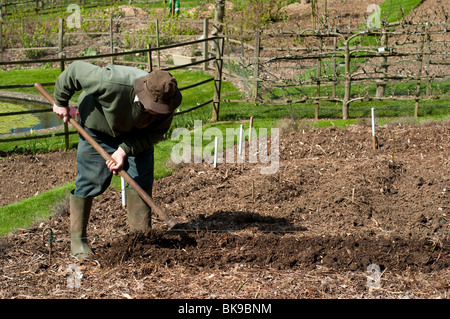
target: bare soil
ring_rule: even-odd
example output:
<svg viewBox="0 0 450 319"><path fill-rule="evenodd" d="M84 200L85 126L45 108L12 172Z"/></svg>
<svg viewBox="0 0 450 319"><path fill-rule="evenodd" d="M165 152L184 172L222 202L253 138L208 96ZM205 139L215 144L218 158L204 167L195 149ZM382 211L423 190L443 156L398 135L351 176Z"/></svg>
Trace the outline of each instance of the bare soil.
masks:
<svg viewBox="0 0 450 319"><path fill-rule="evenodd" d="M0 162L0 170L3 183L9 187L3 187L1 192L0 205L2 206L34 196L52 188L57 187L75 180L77 172L76 167L76 150L63 151L44 154L28 155L20 155L14 154L4 157Z"/></svg>
<svg viewBox="0 0 450 319"><path fill-rule="evenodd" d="M323 299L338 298L395 298L448 299L450 286L449 254L450 206L449 188L450 127L447 123L413 126L397 123L377 129L379 149L373 150L370 127L362 125L342 130L336 128L284 130L280 137L280 164L276 174L261 175L262 164L221 164L215 169L208 163L179 165L172 175L155 181L154 199L171 216L181 221L182 228L168 231L159 216L153 216L153 230L147 233L130 233L125 210L121 208L121 191L110 189L95 200L87 235L96 256L90 260L78 261L70 255L69 217L67 200L56 205L51 219L37 223L28 229L21 229L0 238L0 297L6 299L94 298L99 299L140 298L170 299L177 298ZM6 205L73 181L76 175L75 151L33 155L3 155L0 165L1 178L5 187L0 188L0 205ZM381 1L337 1L328 1L328 11L343 17L342 24L357 25L364 21L367 5ZM308 5L295 4L289 7L287 24L280 22L278 27L309 26ZM379 267L379 272L368 272L374 267ZM80 273L78 285L72 285ZM50 230L54 235L50 246Z"/></svg>
<svg viewBox="0 0 450 319"><path fill-rule="evenodd" d="M345 130L335 128L284 130L280 133L279 168L275 174L261 174L260 168L268 164L224 163L214 169L210 163L180 165L172 175L155 181L154 200L183 225L179 229L168 231L163 221L157 216L153 216L153 230L147 233L130 233L125 212L121 205L121 193L113 188L95 200L87 234L96 257L80 262L70 255L69 217L66 202L56 206L51 219L0 238L0 298L115 298L149 298L162 299L185 298L293 298L448 298L450 286L449 254L450 206L449 194L450 142L450 125L445 123L409 126L398 123L379 128L377 132L379 147L373 150L370 126L351 126ZM73 180L75 172L75 152L58 152L34 157L14 155L7 156L1 163L2 179L7 182L0 192L3 205ZM77 273L82 275L77 287L70 284ZM379 272L368 272L368 267L379 267ZM50 248L50 229L54 237Z"/></svg>

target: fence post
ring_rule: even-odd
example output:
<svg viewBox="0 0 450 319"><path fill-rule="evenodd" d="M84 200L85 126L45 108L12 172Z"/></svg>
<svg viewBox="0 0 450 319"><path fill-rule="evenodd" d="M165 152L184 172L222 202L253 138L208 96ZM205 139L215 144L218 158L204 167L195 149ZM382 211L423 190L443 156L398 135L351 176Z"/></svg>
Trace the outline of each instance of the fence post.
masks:
<svg viewBox="0 0 450 319"><path fill-rule="evenodd" d="M65 60L66 56L64 52L63 53L64 44L63 46L64 28L64 21L61 17L61 19L59 19L59 56L61 60L60 61L60 68L61 74L65 69ZM64 124L65 148L67 151L69 147L69 129L68 124L66 121Z"/></svg>
<svg viewBox="0 0 450 319"><path fill-rule="evenodd" d="M344 43L345 49L344 53L345 65L345 71L344 78L345 82L344 91L344 96L342 108L342 115L344 120L348 119L349 113L349 104L351 89L351 84L350 63L350 48L349 50L350 39L346 38Z"/></svg>
<svg viewBox="0 0 450 319"><path fill-rule="evenodd" d="M0 15L0 62L3 62L3 31L2 27L3 23L2 17ZM0 9L1 10L1 6ZM1 11L0 12L1 15Z"/></svg>
<svg viewBox="0 0 450 319"><path fill-rule="evenodd" d="M311 3L311 8L312 14L311 12L312 23L312 27L315 31L316 27L316 18L317 0L312 0Z"/></svg>
<svg viewBox="0 0 450 319"><path fill-rule="evenodd" d="M423 64L424 53L425 41L425 35L422 35L422 39L420 47L420 52L418 58L419 63L419 67L417 76L418 78L416 86L415 99L414 117L417 118L418 116L419 100L421 85L421 80Z"/></svg>
<svg viewBox="0 0 450 319"><path fill-rule="evenodd" d="M65 146L65 149L68 150L69 148L69 131L68 122L65 122L64 125ZM64 52L60 52L59 56L60 56L61 61L60 62L60 66L61 74L65 69L65 64L64 59L65 61L66 56Z"/></svg>
<svg viewBox="0 0 450 319"><path fill-rule="evenodd" d="M254 80L253 93L252 91L253 103L254 101L255 103L258 98L258 89L259 67L260 47L260 31L258 28L255 33L255 43L254 64L254 75L253 73Z"/></svg>
<svg viewBox="0 0 450 319"><path fill-rule="evenodd" d="M60 52L59 54L60 60L60 66L61 74L65 69L65 62L66 54L64 52Z"/></svg>
<svg viewBox="0 0 450 319"><path fill-rule="evenodd" d="M112 55L114 52L114 42L113 19L113 10L111 10L110 23L110 49ZM111 64L114 64L114 56L111 56L110 61Z"/></svg>
<svg viewBox="0 0 450 319"><path fill-rule="evenodd" d="M316 98L320 97L320 81L322 64L322 60L319 56L317 66L317 79L316 94ZM315 120L318 120L319 118L319 100L317 99L315 105ZM323 40L322 35L320 38L320 52L322 52Z"/></svg>
<svg viewBox="0 0 450 319"><path fill-rule="evenodd" d="M148 46L147 57L148 61L148 65L149 73L152 72L153 68L152 62L152 58L151 43L149 43Z"/></svg>
<svg viewBox="0 0 450 319"><path fill-rule="evenodd" d="M431 86L430 88L429 70L430 60L431 45L430 26L429 19L427 20L426 39L427 53L425 56L425 73L427 77L426 82L426 95L428 99L430 95Z"/></svg>
<svg viewBox="0 0 450 319"><path fill-rule="evenodd" d="M336 58L337 42L337 38L335 37L333 37L333 78L332 93L332 97L335 98L336 96L336 83L337 79L336 68Z"/></svg>
<svg viewBox="0 0 450 319"><path fill-rule="evenodd" d="M159 35L159 21L160 20L156 19L156 47L158 48L157 53L157 67L159 67L161 66L160 59L160 53L159 46L160 48Z"/></svg>
<svg viewBox="0 0 450 319"><path fill-rule="evenodd" d="M203 29L203 39L209 38L208 37L209 20L210 19L206 17L204 20ZM208 41L204 41L203 55L203 59L206 60L208 57ZM203 70L206 71L208 68L208 62L205 62L203 66Z"/></svg>
<svg viewBox="0 0 450 319"><path fill-rule="evenodd" d="M60 60L60 67L61 73L64 71L65 67L64 63L65 57L65 53L63 52L64 46L63 40L64 36L64 19L60 18L62 19L59 19L59 25L58 42L59 40L58 48Z"/></svg>
<svg viewBox="0 0 450 319"><path fill-rule="evenodd" d="M60 52L60 55L63 50L64 46L63 42L64 32L64 19L60 18L59 20L59 24L58 41L59 41L58 46L59 54Z"/></svg>
<svg viewBox="0 0 450 319"><path fill-rule="evenodd" d="M214 41L217 41L216 50L215 69L214 82L214 86L213 109L212 116L211 120L214 122L219 120L220 97L222 73L222 69L223 61L222 59L224 43L224 38L220 38Z"/></svg>
<svg viewBox="0 0 450 319"><path fill-rule="evenodd" d="M382 59L381 73L380 75L381 79L386 77L388 69L388 57L386 54ZM376 93L376 97L383 97L385 92L386 84L385 80L383 79L382 79L382 83L378 84L377 86ZM381 44L385 50L388 44L388 35L385 28L383 30L383 34L381 40Z"/></svg>

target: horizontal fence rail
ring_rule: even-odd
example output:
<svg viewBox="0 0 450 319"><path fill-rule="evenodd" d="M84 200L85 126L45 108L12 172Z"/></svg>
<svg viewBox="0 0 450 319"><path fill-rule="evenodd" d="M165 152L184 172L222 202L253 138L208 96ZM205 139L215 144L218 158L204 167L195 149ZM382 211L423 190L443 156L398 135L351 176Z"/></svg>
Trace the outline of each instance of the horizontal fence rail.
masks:
<svg viewBox="0 0 450 319"><path fill-rule="evenodd" d="M192 84L180 88L180 91L191 89L215 81L214 90L214 96L210 99L202 103L197 103L197 105L188 109L176 112L174 115L176 116L188 113L210 104L213 103L213 109L212 120L218 120L219 115L220 93L216 90L220 90L221 74L221 63L220 63L223 45L223 38L219 37L205 37L201 39L158 47L115 53L97 55L94 57L71 57L67 58L63 56L59 58L51 59L0 62L0 65L10 65L33 64L56 62L61 63L61 71L64 70L66 62L80 60L93 60L109 58L117 56L135 55L141 53L147 53L149 60L148 64L150 73L153 69L152 56L152 52L158 52L174 48L188 46L195 44L213 42L211 46L216 48L213 57L206 57L197 61L172 67L165 66L160 68L168 71L176 69L186 68L199 65L205 65L209 62L214 62L214 77ZM30 136L11 138L0 138L0 143L5 142L12 142L40 138L46 138L56 136L66 136L66 148L68 148L68 135L78 133L75 131L69 131L65 124L65 133L42 134ZM29 114L48 112L52 112L52 109L19 111L15 112L0 113L0 117L7 116ZM19 85L14 85L0 86L0 90L5 89L34 87L34 84L21 84ZM43 86L52 86L56 83L42 83Z"/></svg>
<svg viewBox="0 0 450 319"><path fill-rule="evenodd" d="M342 118L347 119L350 115L350 105L355 102L372 101L397 101L402 100L414 102L414 116L418 115L419 102L437 99L449 99L448 90L440 90L440 85L447 86L450 79L449 63L450 47L448 14L439 17L426 17L418 21L402 16L400 21L388 23L383 20L380 28L355 28L339 25L320 25L313 29L285 30L268 30L261 28L246 31L242 26L225 25L219 37L210 37L208 18L203 21L203 29L196 35L167 34L163 36L160 32L163 21L156 20L150 23L155 26L152 32L142 29L143 34L155 41L145 49L117 52L124 49L119 42L123 40L127 29L121 25L126 19L117 19L111 15L110 19L97 19L92 17L85 21L103 23L103 30L84 30L88 34L101 34L109 38L110 45L106 47L109 53L100 53L94 56L69 57L64 55L65 37L78 36L69 32L62 21L59 22L59 31L56 49L59 57L38 60L28 59L24 61L0 61L0 66L40 63L64 63L76 60L110 59L115 63L147 64L147 69L152 70L154 64L161 69L172 70L187 67L197 67L203 65L204 71L210 62L215 64L214 77L200 83L183 88L188 89L213 81L215 85L214 97L187 110L175 113L179 115L203 106L213 103L213 121L218 119L220 102L289 105L300 103L315 103L315 119L319 118L320 103L342 103ZM162 65L160 57L161 51L202 43L211 43L203 47L202 59L182 66ZM222 73L226 74L232 82L241 83L241 97L221 96L220 92ZM193 37L197 38L201 35L202 39L164 45L160 43L164 36L188 39ZM135 54L147 54L148 61L118 61L117 58ZM296 95L287 94L287 88L296 88L300 93ZM409 89L398 90L396 84L407 84ZM277 90L284 92L279 96L273 93ZM177 23L185 23L181 18ZM156 53L156 64L153 58Z"/></svg>
<svg viewBox="0 0 450 319"><path fill-rule="evenodd" d="M224 51L224 73L236 81L241 82L247 94L240 99L223 97L222 102L247 102L280 105L291 105L297 103L316 103L315 118L318 119L320 103L337 102L342 104L342 119L349 118L349 104L357 101L408 100L415 101L414 115L417 116L420 101L450 98L448 91L439 92L438 86L450 82L449 58L450 54L450 25L446 20L437 22L414 22L408 21L387 23L380 28L367 30L342 28L338 30L332 27L291 31L279 31L258 29L252 32L231 33L225 34L226 44ZM389 84L410 84L413 88L401 94L390 92L385 87ZM308 89L300 96L288 96L287 88ZM271 94L275 89L282 90L288 97L274 98ZM376 86L376 94L372 95L368 92L370 86ZM274 47L274 38L281 46ZM365 85L365 92L360 89ZM336 90L341 89L340 95ZM297 41L299 45L292 45Z"/></svg>

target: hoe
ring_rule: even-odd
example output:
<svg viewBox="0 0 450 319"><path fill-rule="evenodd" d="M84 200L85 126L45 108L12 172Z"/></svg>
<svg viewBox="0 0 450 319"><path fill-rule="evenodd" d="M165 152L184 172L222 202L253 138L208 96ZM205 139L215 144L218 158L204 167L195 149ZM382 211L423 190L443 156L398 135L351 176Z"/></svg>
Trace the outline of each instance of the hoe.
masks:
<svg viewBox="0 0 450 319"><path fill-rule="evenodd" d="M177 221L169 217L160 206L158 206L148 194L134 181L126 171L122 170L119 173L123 178L140 196L166 223L169 230L180 224ZM105 160L113 160L111 156L91 137L75 119L69 118L70 123L96 150ZM52 106L54 103L54 99L43 86L39 83L35 83L34 86L50 103Z"/></svg>

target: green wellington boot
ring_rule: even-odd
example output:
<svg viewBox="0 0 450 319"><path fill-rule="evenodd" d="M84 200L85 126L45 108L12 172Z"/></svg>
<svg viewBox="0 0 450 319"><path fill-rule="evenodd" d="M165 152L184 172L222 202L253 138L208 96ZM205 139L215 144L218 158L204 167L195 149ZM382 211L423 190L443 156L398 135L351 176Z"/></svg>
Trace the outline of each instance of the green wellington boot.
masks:
<svg viewBox="0 0 450 319"><path fill-rule="evenodd" d="M92 197L80 197L76 196L71 193L70 196L70 222L71 244L71 249L73 256L79 259L84 259L94 254L88 244L86 236L86 230L89 218L92 205L93 199Z"/></svg>
<svg viewBox="0 0 450 319"><path fill-rule="evenodd" d="M146 231L151 229L151 209L145 201L141 198L137 192L130 187L126 188L127 207L127 211L128 221L132 232ZM146 190L148 194L152 195L151 194L151 188L150 190Z"/></svg>

